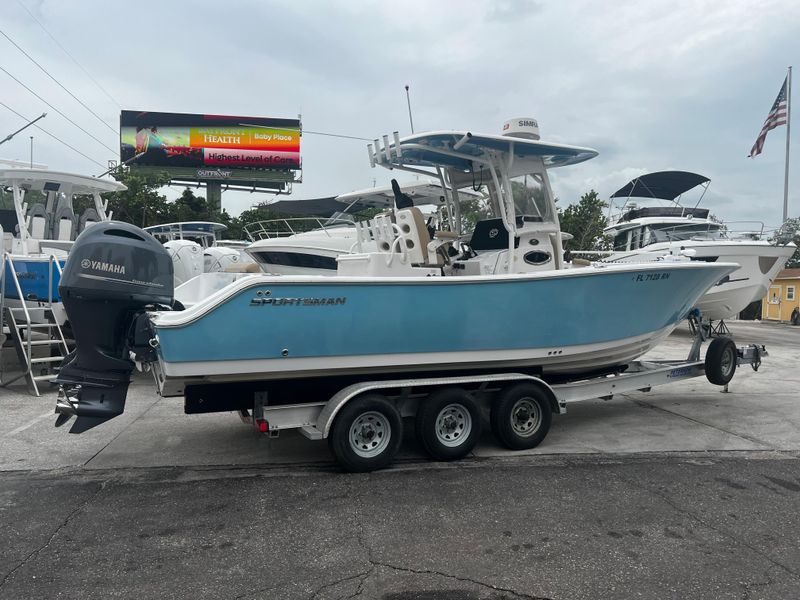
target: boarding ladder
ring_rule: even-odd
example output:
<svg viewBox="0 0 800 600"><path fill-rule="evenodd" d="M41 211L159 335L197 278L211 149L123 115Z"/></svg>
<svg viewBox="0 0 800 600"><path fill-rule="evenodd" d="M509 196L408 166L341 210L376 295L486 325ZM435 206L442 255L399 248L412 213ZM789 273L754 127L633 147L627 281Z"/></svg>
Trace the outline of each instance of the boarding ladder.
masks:
<svg viewBox="0 0 800 600"><path fill-rule="evenodd" d="M8 253L4 253L0 273L0 343L1 347L9 338L16 351L23 372L5 379L2 359L0 362L0 386L7 386L25 377L31 393L40 397L40 383L52 381L58 367L70 351L53 309L53 277L56 271L61 276L61 265L53 255L49 259L48 282L48 298L39 302L39 306L33 308L25 301L14 260ZM20 301L20 306L9 306L7 295L7 282L15 290ZM48 350L44 356L35 355L34 348L42 347Z"/></svg>

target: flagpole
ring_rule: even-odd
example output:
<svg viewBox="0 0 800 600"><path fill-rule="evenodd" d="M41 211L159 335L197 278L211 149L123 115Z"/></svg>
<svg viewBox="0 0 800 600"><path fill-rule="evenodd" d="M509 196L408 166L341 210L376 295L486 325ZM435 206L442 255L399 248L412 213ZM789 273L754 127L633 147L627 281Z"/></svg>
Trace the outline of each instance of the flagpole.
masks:
<svg viewBox="0 0 800 600"><path fill-rule="evenodd" d="M791 105L791 81L792 67L788 66L786 99L787 101L786 142L785 165L784 194L783 213L783 222L786 222L788 215L788 192L789 170L790 142L790 127Z"/></svg>

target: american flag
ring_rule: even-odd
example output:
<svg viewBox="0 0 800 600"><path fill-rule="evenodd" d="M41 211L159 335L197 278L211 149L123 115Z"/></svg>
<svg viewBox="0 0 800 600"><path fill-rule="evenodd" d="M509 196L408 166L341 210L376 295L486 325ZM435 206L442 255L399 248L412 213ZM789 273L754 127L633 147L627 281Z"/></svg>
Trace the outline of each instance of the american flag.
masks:
<svg viewBox="0 0 800 600"><path fill-rule="evenodd" d="M754 157L761 153L763 148L767 133L778 126L787 124L787 89L788 75L767 117L755 143L750 152L749 157Z"/></svg>

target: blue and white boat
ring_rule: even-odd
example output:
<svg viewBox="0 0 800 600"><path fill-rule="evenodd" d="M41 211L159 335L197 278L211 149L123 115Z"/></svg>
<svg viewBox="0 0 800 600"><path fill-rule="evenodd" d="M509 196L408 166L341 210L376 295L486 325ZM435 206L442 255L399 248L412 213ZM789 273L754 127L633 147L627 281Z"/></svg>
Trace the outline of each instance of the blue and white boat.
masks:
<svg viewBox="0 0 800 600"><path fill-rule="evenodd" d="M414 203L397 188L393 212L359 224L353 251L337 257L338 274L332 277L253 274L202 274L194 281L228 277L226 285L210 295L201 294L186 310L153 310L153 305L173 305L169 256L151 237L129 225L110 223L85 233L74 248L80 260L68 264L62 289L76 338L78 354L62 368L59 381L70 389L71 404L63 410L85 418L78 431L123 411L132 354L153 368L161 395L191 395L214 384L267 381L324 380L341 376L515 370L532 370L545 377L572 376L616 369L652 349L684 319L704 292L738 266L734 264L696 262L677 255L646 264L572 264L565 260L548 170L593 159L595 150L540 141L534 119L516 119L504 128L504 135L481 135L459 130L424 133L370 144L371 164L435 177L446 192L451 231L430 231ZM461 232L459 188L485 189L488 217L478 222L472 233ZM126 273L105 279L90 266L101 255ZM97 332L114 329L132 334L110 338ZM215 410L232 410L230 403Z"/></svg>
<svg viewBox="0 0 800 600"><path fill-rule="evenodd" d="M21 307L24 302L33 321L42 321L43 307L52 305L54 316L62 325L65 317L58 290L60 275L70 250L80 232L96 222L109 220L111 216L101 194L125 190L125 186L115 181L44 169L0 168L0 236L3 244L4 268L0 293L4 305L12 308ZM79 215L75 211L79 205L83 208Z"/></svg>

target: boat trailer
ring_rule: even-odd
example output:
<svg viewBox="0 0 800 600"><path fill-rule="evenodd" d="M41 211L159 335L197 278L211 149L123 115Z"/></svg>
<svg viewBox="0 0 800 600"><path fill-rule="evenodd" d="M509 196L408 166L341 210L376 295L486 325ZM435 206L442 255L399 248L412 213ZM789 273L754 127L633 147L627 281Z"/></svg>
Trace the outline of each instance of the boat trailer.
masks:
<svg viewBox="0 0 800 600"><path fill-rule="evenodd" d="M554 383L541 376L515 372L447 377L418 377L356 382L340 389L330 397L306 403L271 405L269 389L254 392L252 410L240 409L241 418L262 433L277 437L282 430L295 429L311 440L327 439L332 454L346 471L361 472L383 468L393 460L402 440L403 418L413 417L417 436L427 453L436 460L455 460L470 453L480 438L481 424L487 414L495 437L506 447L513 450L529 449L538 446L548 434L553 413L564 414L569 403L592 399L610 399L616 394L635 391L648 392L654 387L705 375L710 383L727 389L738 365L750 365L756 372L767 352L763 345L737 346L729 336L712 338L704 359L700 359L701 345L711 336L710 326L695 313L689 316L696 332L687 360L634 361L614 373Z"/></svg>

